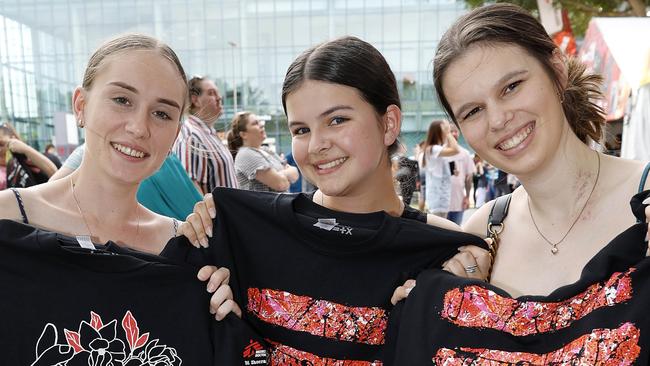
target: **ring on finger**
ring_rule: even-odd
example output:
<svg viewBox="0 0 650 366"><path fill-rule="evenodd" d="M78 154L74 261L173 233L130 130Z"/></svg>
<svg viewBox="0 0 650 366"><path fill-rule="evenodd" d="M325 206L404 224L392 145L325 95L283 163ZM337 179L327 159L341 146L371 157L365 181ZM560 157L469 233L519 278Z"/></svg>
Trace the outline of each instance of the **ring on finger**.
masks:
<svg viewBox="0 0 650 366"><path fill-rule="evenodd" d="M475 273L477 270L478 269L478 265L472 265L468 266L465 266L464 268L466 273Z"/></svg>

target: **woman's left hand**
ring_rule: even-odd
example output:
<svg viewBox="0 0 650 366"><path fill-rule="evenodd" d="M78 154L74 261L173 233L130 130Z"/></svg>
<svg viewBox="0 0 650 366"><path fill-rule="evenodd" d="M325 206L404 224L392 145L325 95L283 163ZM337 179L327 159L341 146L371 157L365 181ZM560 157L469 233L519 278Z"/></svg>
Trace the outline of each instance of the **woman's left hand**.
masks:
<svg viewBox="0 0 650 366"><path fill-rule="evenodd" d="M459 247L459 253L444 263L442 269L458 276L486 281L490 270L491 263L489 251L476 246L471 245L467 246ZM486 241L491 239L487 238Z"/></svg>

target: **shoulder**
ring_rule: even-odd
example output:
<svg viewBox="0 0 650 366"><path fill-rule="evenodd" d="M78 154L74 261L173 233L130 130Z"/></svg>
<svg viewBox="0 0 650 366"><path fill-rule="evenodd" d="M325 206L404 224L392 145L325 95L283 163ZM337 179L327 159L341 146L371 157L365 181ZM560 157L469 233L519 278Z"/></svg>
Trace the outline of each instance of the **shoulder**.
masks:
<svg viewBox="0 0 650 366"><path fill-rule="evenodd" d="M461 227L456 224L453 222L438 216L432 214L428 214L427 217L427 224L449 230L456 231L462 231Z"/></svg>
<svg viewBox="0 0 650 366"><path fill-rule="evenodd" d="M11 189L7 189L0 192L0 219L21 220L22 218L18 205L16 197Z"/></svg>
<svg viewBox="0 0 650 366"><path fill-rule="evenodd" d="M491 209L494 206L495 200L493 200L486 203L476 210L463 225L462 227L465 232L474 234L484 238L487 234L487 224Z"/></svg>
<svg viewBox="0 0 650 366"><path fill-rule="evenodd" d="M646 178L644 184L641 184L644 177L645 169L648 163L647 161L632 160L601 154L602 164L600 180L604 180L606 188L611 188L610 192L619 192L626 196L621 198L629 199L629 192L636 193L639 189L644 190L650 189L650 172Z"/></svg>

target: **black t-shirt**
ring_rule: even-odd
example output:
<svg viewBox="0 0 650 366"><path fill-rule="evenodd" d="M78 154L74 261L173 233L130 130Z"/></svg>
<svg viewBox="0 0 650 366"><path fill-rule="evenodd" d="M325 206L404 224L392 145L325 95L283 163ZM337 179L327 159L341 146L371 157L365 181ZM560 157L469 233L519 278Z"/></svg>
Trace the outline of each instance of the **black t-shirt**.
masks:
<svg viewBox="0 0 650 366"><path fill-rule="evenodd" d="M7 220L0 220L0 292L2 296L0 303L0 363L4 366L150 365L169 366L188 365L213 365L213 354L220 345L214 344L212 334L216 325L208 311L209 295L205 290L205 285L196 279L197 268L175 263L167 259L124 249L110 242L99 250L91 251L80 248L74 239Z"/></svg>
<svg viewBox="0 0 650 366"><path fill-rule="evenodd" d="M230 285L233 289L235 301L243 308L245 318L258 333L271 343L270 363L279 365L332 364L340 360L359 361L358 365L379 365L387 335L391 296L396 287L426 268L436 267L456 253L458 245L484 245L482 240L474 236L433 227L414 220L393 217L383 212L360 214L336 212L315 204L305 194L279 194L218 188L213 191L217 214L209 249L215 264L231 269Z"/></svg>
<svg viewBox="0 0 650 366"><path fill-rule="evenodd" d="M481 282L460 278L441 271L424 271L417 278L417 285L404 303L397 306L402 311L396 345L395 365L513 365L517 364L552 365L578 364L583 365L648 365L650 345L650 316L650 260L645 257L647 244L644 240L647 230L647 224L637 224L620 234L587 263L578 282L557 289L547 296L525 296L513 298L500 288Z"/></svg>
<svg viewBox="0 0 650 366"><path fill-rule="evenodd" d="M31 160L28 159L26 155L18 153L11 153L11 159L8 161L6 170L7 180L7 188L23 188L41 184L47 182L49 178L43 171L32 164Z"/></svg>

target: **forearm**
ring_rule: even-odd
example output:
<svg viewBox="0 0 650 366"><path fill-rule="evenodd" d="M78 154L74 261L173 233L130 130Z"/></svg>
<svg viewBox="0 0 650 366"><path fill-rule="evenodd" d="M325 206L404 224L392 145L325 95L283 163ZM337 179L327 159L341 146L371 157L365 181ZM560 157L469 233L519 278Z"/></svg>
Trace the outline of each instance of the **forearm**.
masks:
<svg viewBox="0 0 650 366"><path fill-rule="evenodd" d="M56 165L44 155L39 152L30 146L24 143L24 145L22 153L30 159L33 165L41 169L43 173L47 175L48 178L52 176L57 170Z"/></svg>

